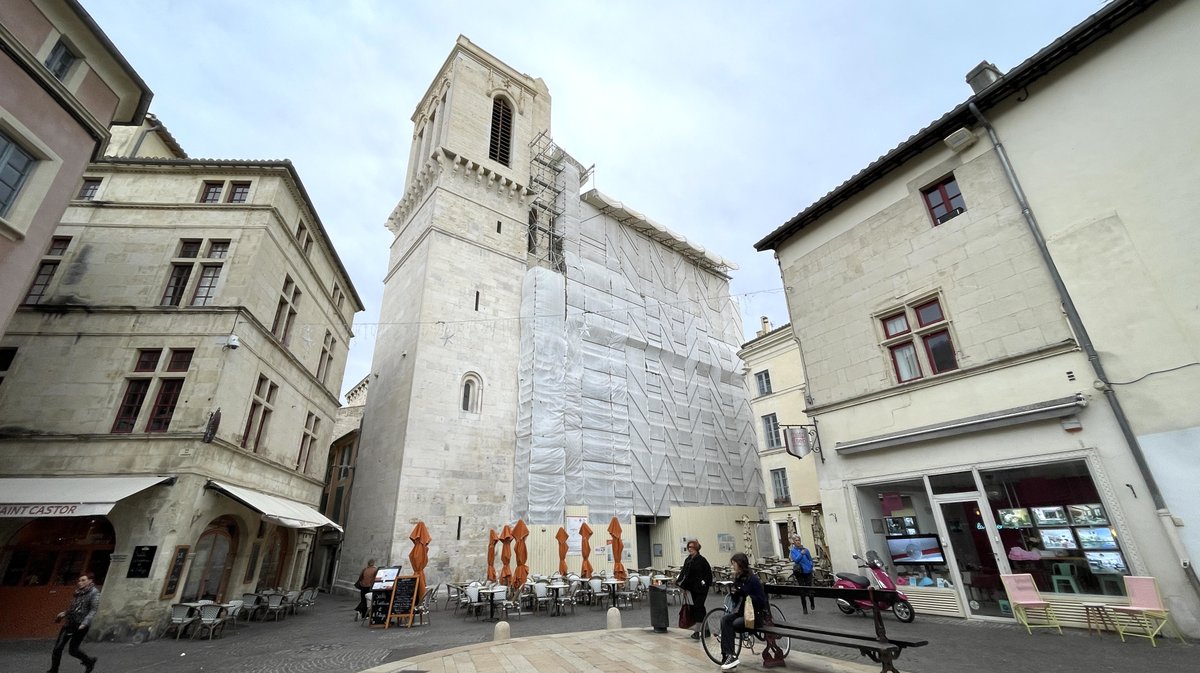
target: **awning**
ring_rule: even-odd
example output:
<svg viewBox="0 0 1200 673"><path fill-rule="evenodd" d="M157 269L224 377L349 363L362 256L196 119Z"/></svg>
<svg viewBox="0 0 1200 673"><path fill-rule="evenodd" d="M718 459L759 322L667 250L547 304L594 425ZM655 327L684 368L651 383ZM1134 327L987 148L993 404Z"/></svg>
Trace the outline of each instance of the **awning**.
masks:
<svg viewBox="0 0 1200 673"><path fill-rule="evenodd" d="M108 514L118 501L156 485L174 480L173 476L157 475L153 476L43 477L13 478L0 478L0 518L34 517L96 516Z"/></svg>
<svg viewBox="0 0 1200 673"><path fill-rule="evenodd" d="M261 513L266 520L289 528L317 528L328 526L343 531L342 527L324 516L311 506L284 498L267 494L247 488L234 486L210 480L208 486L219 491L244 505Z"/></svg>

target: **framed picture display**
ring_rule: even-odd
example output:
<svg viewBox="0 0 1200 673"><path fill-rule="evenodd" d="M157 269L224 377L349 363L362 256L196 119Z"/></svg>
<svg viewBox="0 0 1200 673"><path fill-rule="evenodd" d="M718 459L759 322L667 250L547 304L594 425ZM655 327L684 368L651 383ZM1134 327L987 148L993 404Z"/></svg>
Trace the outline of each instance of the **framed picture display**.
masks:
<svg viewBox="0 0 1200 673"><path fill-rule="evenodd" d="M1042 528L1040 533L1043 549L1050 550L1056 550L1060 549L1069 550L1073 550L1078 548L1071 528Z"/></svg>
<svg viewBox="0 0 1200 673"><path fill-rule="evenodd" d="M997 509L998 527L1002 529L1009 529L1032 528L1033 524L1031 518L1028 508Z"/></svg>
<svg viewBox="0 0 1200 673"><path fill-rule="evenodd" d="M1106 527L1082 527L1076 529L1080 545L1084 550L1107 549L1117 549L1118 547L1112 528Z"/></svg>
<svg viewBox="0 0 1200 673"><path fill-rule="evenodd" d="M915 516L903 516L901 517L885 517L884 521L887 535L915 535L918 533Z"/></svg>
<svg viewBox="0 0 1200 673"><path fill-rule="evenodd" d="M1091 504L1068 505L1067 510L1070 519L1071 525L1080 526L1089 526L1108 525L1109 523L1103 507L1099 503Z"/></svg>
<svg viewBox="0 0 1200 673"><path fill-rule="evenodd" d="M1047 507L1035 507L1031 508L1034 520L1038 526L1059 525L1068 525L1068 519L1064 506L1049 506Z"/></svg>
<svg viewBox="0 0 1200 673"><path fill-rule="evenodd" d="M1130 573L1121 553L1114 551L1085 551L1084 554L1087 559L1089 567L1094 574L1119 574L1124 575Z"/></svg>

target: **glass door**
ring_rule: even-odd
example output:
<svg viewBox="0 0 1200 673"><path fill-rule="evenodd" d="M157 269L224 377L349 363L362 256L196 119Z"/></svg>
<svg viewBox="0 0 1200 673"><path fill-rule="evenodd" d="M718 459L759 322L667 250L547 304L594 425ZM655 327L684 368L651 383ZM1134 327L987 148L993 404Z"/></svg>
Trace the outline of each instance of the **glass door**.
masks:
<svg viewBox="0 0 1200 673"><path fill-rule="evenodd" d="M1000 579L1001 568L998 548L994 545L988 522L983 509L986 505L981 498L939 502L947 537L957 564L970 616L1011 617L1011 612L1003 608L1008 606Z"/></svg>

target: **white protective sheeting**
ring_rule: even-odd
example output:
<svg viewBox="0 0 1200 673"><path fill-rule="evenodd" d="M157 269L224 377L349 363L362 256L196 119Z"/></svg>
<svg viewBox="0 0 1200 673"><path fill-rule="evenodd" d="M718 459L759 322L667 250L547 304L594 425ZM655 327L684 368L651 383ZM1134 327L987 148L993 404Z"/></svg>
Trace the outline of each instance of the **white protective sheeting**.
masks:
<svg viewBox="0 0 1200 673"><path fill-rule="evenodd" d="M749 408L737 354L742 338L739 309L729 295L728 280L715 265L732 266L632 210L593 191L583 197L564 188L565 213L557 220L564 237L565 275L541 266L530 268L524 278L519 373L520 399L515 461L514 515L532 523L561 523L566 506L586 505L590 521L632 520L634 515L669 516L671 506L727 504L763 507L761 481ZM574 177L569 166L559 178L568 185Z"/></svg>
<svg viewBox="0 0 1200 673"><path fill-rule="evenodd" d="M311 506L284 498L267 494L247 488L239 487L210 480L209 486L221 492L244 505L261 513L264 519L283 526L293 528L316 528L327 526L343 531L342 527L324 516Z"/></svg>
<svg viewBox="0 0 1200 673"><path fill-rule="evenodd" d="M174 477L158 475L150 476L48 477L11 478L0 479L0 517L36 517L85 516L107 515L118 501L158 484L170 481Z"/></svg>

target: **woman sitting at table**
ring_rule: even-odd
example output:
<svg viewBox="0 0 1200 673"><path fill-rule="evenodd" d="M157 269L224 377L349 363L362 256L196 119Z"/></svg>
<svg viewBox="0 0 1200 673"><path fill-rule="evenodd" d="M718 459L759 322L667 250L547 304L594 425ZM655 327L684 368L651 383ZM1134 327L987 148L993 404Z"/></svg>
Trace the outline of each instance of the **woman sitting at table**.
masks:
<svg viewBox="0 0 1200 673"><path fill-rule="evenodd" d="M355 585L360 592L360 600L356 608L356 615L355 622L360 618L365 619L368 615L369 609L366 598L367 594L371 592L378 570L375 559L370 559L365 567L360 572L360 576Z"/></svg>

